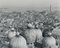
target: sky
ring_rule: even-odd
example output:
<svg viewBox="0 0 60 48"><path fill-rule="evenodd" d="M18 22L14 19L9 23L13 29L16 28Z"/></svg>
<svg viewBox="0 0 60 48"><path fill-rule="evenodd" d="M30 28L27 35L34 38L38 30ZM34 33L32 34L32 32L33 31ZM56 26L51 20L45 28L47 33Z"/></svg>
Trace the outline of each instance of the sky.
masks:
<svg viewBox="0 0 60 48"><path fill-rule="evenodd" d="M39 7L37 8L42 7L49 7L51 3L51 6L56 7L60 7L59 3L60 5L60 0L0 0L0 7Z"/></svg>

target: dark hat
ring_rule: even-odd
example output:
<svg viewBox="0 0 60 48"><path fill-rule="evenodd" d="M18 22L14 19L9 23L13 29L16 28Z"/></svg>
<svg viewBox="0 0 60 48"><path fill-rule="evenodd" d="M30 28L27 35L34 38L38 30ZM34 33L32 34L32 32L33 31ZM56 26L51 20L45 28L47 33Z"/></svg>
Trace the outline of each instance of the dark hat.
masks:
<svg viewBox="0 0 60 48"><path fill-rule="evenodd" d="M47 35L48 33L53 31L51 30L53 29L49 28L51 29L47 28L45 29L44 29L42 34L44 38L46 33Z"/></svg>

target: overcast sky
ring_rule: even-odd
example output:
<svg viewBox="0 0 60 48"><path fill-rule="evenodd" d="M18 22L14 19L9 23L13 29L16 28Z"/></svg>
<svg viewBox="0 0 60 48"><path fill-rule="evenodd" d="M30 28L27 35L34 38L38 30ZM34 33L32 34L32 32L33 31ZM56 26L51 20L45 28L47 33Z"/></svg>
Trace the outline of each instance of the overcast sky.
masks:
<svg viewBox="0 0 60 48"><path fill-rule="evenodd" d="M49 7L50 3L53 7L60 7L59 3L60 5L60 0L0 0L0 7Z"/></svg>

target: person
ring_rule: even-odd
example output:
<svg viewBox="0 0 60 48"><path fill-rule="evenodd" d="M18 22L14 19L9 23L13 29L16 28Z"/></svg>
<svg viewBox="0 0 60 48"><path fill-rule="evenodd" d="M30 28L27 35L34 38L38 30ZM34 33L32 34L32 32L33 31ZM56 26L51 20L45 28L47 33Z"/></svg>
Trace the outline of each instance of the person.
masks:
<svg viewBox="0 0 60 48"><path fill-rule="evenodd" d="M42 48L58 48L59 46L56 40L52 35L52 32L51 31L53 30L49 29L45 29L43 33L43 37L44 37L42 41Z"/></svg>

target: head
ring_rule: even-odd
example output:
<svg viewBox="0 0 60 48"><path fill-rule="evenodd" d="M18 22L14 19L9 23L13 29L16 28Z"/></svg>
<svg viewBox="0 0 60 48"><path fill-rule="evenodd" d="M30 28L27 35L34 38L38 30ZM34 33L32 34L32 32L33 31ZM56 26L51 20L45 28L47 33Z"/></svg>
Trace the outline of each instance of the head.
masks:
<svg viewBox="0 0 60 48"><path fill-rule="evenodd" d="M50 37L52 34L51 30L49 29L45 29L43 32L43 37Z"/></svg>
<svg viewBox="0 0 60 48"><path fill-rule="evenodd" d="M19 37L20 33L18 32L16 32L16 37Z"/></svg>

